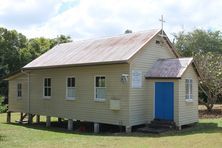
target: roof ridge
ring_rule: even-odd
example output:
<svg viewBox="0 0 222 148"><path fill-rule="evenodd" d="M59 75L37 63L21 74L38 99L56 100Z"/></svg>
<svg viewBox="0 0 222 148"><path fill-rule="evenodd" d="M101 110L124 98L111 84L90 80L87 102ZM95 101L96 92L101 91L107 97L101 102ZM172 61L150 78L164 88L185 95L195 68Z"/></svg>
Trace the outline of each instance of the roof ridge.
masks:
<svg viewBox="0 0 222 148"><path fill-rule="evenodd" d="M99 36L95 38L91 38L85 39L75 40L71 42L58 44L59 45L70 44L78 42L82 42L93 41L102 40L114 38L126 36L130 36L138 34L146 33L151 32L155 32L155 34L161 30L159 29L152 29L148 30L143 30L135 32L130 33L116 34L118 35L108 36L100 36L99 38Z"/></svg>

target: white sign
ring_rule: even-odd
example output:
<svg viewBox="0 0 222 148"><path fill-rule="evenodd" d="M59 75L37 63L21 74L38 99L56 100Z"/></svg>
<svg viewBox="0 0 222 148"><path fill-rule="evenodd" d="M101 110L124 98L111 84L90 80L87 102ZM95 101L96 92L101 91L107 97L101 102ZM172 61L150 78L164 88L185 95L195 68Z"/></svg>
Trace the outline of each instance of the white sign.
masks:
<svg viewBox="0 0 222 148"><path fill-rule="evenodd" d="M142 72L137 70L133 70L132 73L132 88L141 88L142 86Z"/></svg>

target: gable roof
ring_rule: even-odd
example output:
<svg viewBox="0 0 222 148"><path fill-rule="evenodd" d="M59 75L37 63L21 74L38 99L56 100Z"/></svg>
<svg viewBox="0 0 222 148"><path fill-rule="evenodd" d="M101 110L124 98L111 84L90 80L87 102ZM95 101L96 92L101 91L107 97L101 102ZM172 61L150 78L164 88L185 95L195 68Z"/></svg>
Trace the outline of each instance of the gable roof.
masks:
<svg viewBox="0 0 222 148"><path fill-rule="evenodd" d="M183 74L190 64L192 63L193 59L194 58L173 58L169 59L159 59L154 63L152 67L147 73L145 76L147 78L168 78L166 79L173 78L181 78Z"/></svg>
<svg viewBox="0 0 222 148"><path fill-rule="evenodd" d="M98 39L92 39L80 41L73 41L75 42L61 44L56 46L31 62L23 67L23 69L29 69L42 68L55 67L81 65L103 64L108 63L126 63L134 55L144 46L156 35L161 31L155 29L152 30L141 32L125 34L117 36Z"/></svg>

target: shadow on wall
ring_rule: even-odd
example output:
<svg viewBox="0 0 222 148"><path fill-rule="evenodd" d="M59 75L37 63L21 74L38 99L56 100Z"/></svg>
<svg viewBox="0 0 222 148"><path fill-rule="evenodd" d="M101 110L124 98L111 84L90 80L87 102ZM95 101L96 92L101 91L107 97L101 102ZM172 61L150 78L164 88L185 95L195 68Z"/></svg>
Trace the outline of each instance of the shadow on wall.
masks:
<svg viewBox="0 0 222 148"><path fill-rule="evenodd" d="M85 123L86 127L85 131L80 131L78 130L80 126L76 126L76 127L73 131L69 131L65 128L67 128L67 122L63 122L62 124L58 124L57 122L52 122L51 127L45 127L45 122L42 122L38 124L34 123L31 125L25 124L11 123L11 125L20 126L21 126L38 130L45 130L53 132L65 133L70 134L88 135L95 136L111 136L140 137L152 137L156 138L172 136L183 136L196 134L207 133L222 133L222 127L218 126L218 123L198 123L193 126L185 127L180 131L173 130L165 133L157 134L153 134L134 132L137 130L135 129L132 130L135 131L127 135L124 131L120 132L121 128L120 130L117 126L101 126L101 132L98 134L94 134L93 131L93 125L90 123ZM0 136L0 141L4 138ZM75 127L75 123L74 126Z"/></svg>

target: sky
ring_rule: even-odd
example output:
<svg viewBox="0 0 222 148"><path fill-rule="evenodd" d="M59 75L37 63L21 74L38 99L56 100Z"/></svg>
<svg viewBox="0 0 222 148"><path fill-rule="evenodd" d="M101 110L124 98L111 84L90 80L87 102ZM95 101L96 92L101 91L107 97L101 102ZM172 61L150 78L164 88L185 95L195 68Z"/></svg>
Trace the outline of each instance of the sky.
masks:
<svg viewBox="0 0 222 148"><path fill-rule="evenodd" d="M172 34L181 31L189 32L195 29L202 29L215 31L216 30L222 30L222 0L142 0L0 0L0 27L4 27L8 29L14 29L30 38L37 37L43 37L54 38L59 35L62 34L71 36L73 40L85 39L98 37L118 35L119 34L123 34L126 29L130 29L134 32L152 29L161 29L161 23L159 20L162 14L166 22L163 25L164 30L171 39L173 38Z"/></svg>

